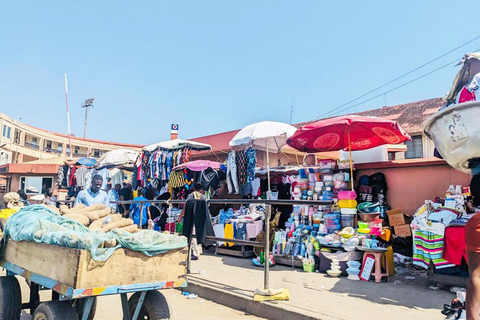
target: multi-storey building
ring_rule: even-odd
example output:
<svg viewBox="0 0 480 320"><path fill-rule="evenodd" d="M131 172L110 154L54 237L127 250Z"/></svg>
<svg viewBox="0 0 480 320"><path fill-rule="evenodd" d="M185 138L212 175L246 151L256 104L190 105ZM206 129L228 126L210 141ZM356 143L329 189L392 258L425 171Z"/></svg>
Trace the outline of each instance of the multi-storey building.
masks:
<svg viewBox="0 0 480 320"><path fill-rule="evenodd" d="M98 158L107 151L123 148L132 149L136 151L141 151L142 145L138 145L103 141L90 139L86 139L73 136L71 138L72 151L70 149L68 135L49 131L31 126L16 120L0 112L0 164L17 163L23 163L41 159L48 159L57 157L70 155L75 158L82 157L93 157Z"/></svg>

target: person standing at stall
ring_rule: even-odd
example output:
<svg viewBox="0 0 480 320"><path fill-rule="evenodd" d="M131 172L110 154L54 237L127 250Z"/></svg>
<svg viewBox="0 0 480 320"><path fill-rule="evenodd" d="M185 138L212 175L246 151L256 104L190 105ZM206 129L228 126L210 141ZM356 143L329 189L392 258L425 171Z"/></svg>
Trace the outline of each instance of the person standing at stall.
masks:
<svg viewBox="0 0 480 320"><path fill-rule="evenodd" d="M124 187L120 190L119 195L121 201L129 201L133 199L132 188L131 184L127 182L128 183L124 183ZM127 211L127 208L129 208L129 205L127 204L121 204L119 207L119 212L122 214Z"/></svg>
<svg viewBox="0 0 480 320"><path fill-rule="evenodd" d="M129 208L124 214L125 217L130 217L130 213L135 225L140 225L140 214L142 217L142 224L141 229L147 229L149 221L151 221L150 203L143 203L143 209L142 204L138 203L131 203ZM138 196L132 200L135 201L148 201L143 195L144 193L143 188L139 188L137 192ZM142 213L140 211L142 207Z"/></svg>
<svg viewBox="0 0 480 320"><path fill-rule="evenodd" d="M99 175L95 175L92 179L91 187L83 190L79 192L75 201L74 206L75 206L79 203L81 203L88 207L94 204L104 204L109 208L109 202L107 193L101 189L103 182L103 178Z"/></svg>
<svg viewBox="0 0 480 320"><path fill-rule="evenodd" d="M120 184L116 184L114 188L112 190L112 185L109 181L109 184L107 185L108 193L107 191L109 203L110 208L111 208L116 212L118 212L118 204L114 203L111 202L115 201L119 201L120 200L119 195L119 191L121 190L121 186Z"/></svg>

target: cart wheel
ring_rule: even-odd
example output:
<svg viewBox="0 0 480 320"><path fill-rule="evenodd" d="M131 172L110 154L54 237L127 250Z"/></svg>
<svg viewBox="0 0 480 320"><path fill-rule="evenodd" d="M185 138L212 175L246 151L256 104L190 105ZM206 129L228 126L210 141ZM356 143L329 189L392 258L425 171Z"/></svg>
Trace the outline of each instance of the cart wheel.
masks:
<svg viewBox="0 0 480 320"><path fill-rule="evenodd" d="M84 299L77 299L76 301L75 308L79 319L82 319L83 314L83 310L86 302L86 298L82 298ZM86 319L90 320L93 320L96 312L97 303L97 299L95 296L93 302L88 318Z"/></svg>
<svg viewBox="0 0 480 320"><path fill-rule="evenodd" d="M153 320L172 319L168 303L165 298L160 292L151 290L147 292L139 314L138 319L147 320ZM130 313L130 316L133 317L138 301L140 297L141 292L137 292L132 295L128 301Z"/></svg>
<svg viewBox="0 0 480 320"><path fill-rule="evenodd" d="M17 279L13 276L4 276L0 278L0 319L11 320L18 320L20 319L22 303L21 298L21 292L19 284Z"/></svg>
<svg viewBox="0 0 480 320"><path fill-rule="evenodd" d="M33 315L33 320L78 320L78 316L76 312L74 307L71 305L69 301L47 301L49 302L44 302L39 305L36 309Z"/></svg>

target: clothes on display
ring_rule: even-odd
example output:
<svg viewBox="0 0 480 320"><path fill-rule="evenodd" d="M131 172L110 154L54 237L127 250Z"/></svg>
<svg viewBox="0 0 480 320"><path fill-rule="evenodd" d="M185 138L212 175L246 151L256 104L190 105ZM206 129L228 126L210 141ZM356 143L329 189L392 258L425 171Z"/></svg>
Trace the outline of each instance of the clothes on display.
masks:
<svg viewBox="0 0 480 320"><path fill-rule="evenodd" d="M252 183L255 181L256 151L251 147L247 149L239 151L231 151L227 158L227 172L226 176L228 192L230 193L241 194L244 196L250 195L257 196L256 192L254 192ZM254 186L258 186L258 182L256 182ZM259 189L257 187L255 191Z"/></svg>

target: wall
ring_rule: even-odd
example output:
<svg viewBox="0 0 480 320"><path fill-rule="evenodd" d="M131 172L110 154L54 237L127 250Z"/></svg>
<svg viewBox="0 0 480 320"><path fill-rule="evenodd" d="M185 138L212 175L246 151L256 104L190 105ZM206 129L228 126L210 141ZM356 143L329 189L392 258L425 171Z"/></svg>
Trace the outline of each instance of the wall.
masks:
<svg viewBox="0 0 480 320"><path fill-rule="evenodd" d="M450 184L466 186L470 185L471 176L456 170L449 166L445 161L441 160L418 159L413 160L391 161L378 163L360 164L355 166L356 170L357 178L363 175L370 175L377 172L381 172L385 174L388 186L387 200L391 207L403 209L406 213L412 215L423 204L426 199L433 200L436 196L445 197L445 192Z"/></svg>

